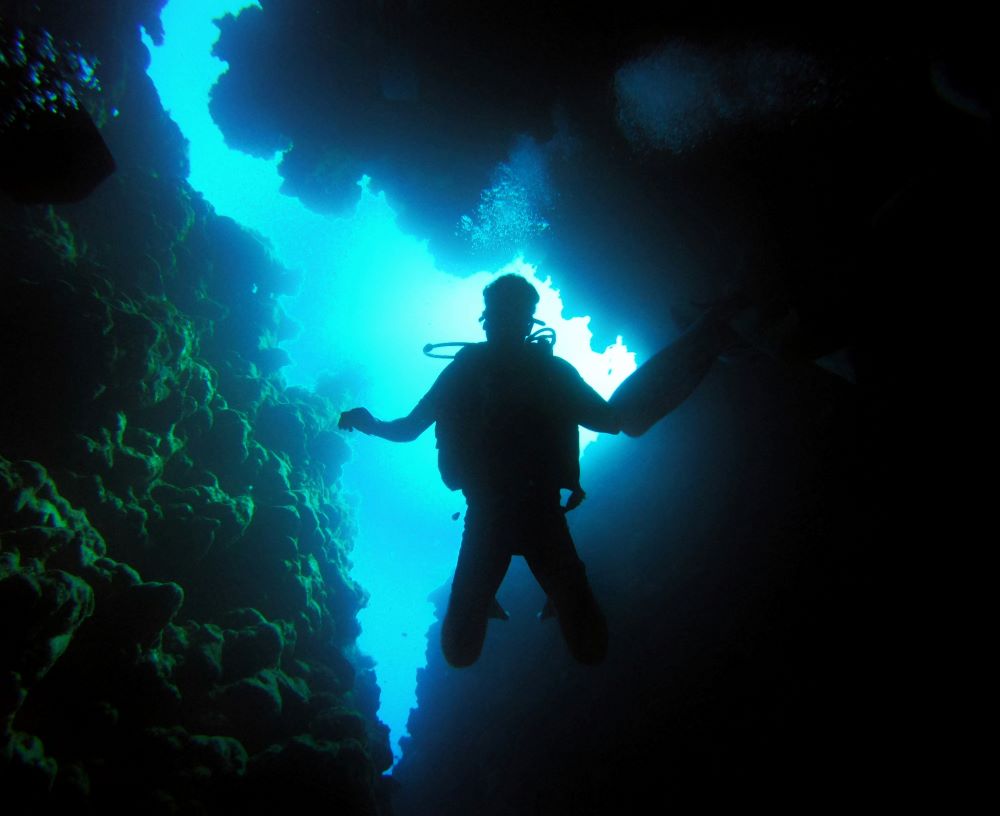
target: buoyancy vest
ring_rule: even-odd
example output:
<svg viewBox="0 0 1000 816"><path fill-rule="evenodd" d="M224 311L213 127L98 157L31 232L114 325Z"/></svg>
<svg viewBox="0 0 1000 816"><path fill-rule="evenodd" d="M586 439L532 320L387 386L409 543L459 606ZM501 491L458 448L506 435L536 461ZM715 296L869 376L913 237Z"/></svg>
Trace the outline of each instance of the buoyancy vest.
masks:
<svg viewBox="0 0 1000 816"><path fill-rule="evenodd" d="M567 370L573 371L569 364L553 356L550 344L529 343L515 352L496 350L484 343L465 346L442 375L436 399L436 433L439 467L443 481L452 490L570 489L579 490L579 431L574 415L575 400Z"/></svg>

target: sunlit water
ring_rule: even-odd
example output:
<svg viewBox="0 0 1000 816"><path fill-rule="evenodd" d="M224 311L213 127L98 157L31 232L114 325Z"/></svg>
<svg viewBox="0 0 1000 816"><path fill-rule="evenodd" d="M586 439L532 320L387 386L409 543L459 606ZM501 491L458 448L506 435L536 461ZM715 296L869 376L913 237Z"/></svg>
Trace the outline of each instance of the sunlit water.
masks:
<svg viewBox="0 0 1000 816"><path fill-rule="evenodd" d="M537 314L558 332L557 354L571 361L596 390L606 397L635 367L634 357L620 342L603 353L592 352L588 317L564 318L561 294L526 261L515 257L506 268L459 279L437 268L424 243L400 231L385 198L360 178L355 212L339 219L318 215L293 198L279 194L278 156L265 161L227 148L208 111L208 91L226 65L209 54L219 30L210 21L251 4L243 0L172 0L162 13L166 43L157 48L146 38L152 59L149 71L165 107L190 143L190 182L217 210L266 237L283 263L304 272L301 293L285 300L286 310L303 326L298 338L286 344L294 364L283 371L288 383L312 386L323 373L343 376L354 385L355 397L383 419L408 414L447 363L422 357L421 348L427 342L483 339L477 318L482 310L481 289L500 272L516 271L531 279L542 296ZM359 531L353 554L355 576L371 594L370 606L359 615L363 630L358 646L377 660L377 678L382 691L380 717L390 726L395 755L415 698L416 670L425 663L426 631L433 618L427 594L451 579L462 526L451 517L465 508L461 495L447 490L438 477L432 432L415 442L405 446L353 435L354 460L345 467L344 486L355 495ZM583 444L594 439L584 431Z"/></svg>

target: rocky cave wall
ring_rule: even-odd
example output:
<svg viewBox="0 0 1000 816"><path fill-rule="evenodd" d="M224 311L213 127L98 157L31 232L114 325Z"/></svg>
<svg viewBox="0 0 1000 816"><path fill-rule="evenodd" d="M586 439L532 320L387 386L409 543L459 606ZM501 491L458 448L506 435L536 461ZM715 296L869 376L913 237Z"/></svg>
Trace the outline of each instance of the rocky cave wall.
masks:
<svg viewBox="0 0 1000 816"><path fill-rule="evenodd" d="M276 262L260 240L218 214L186 184L186 145L161 108L145 69L149 57L139 38L140 24L157 37L160 2L103 3L100 15L71 3L20 4L9 19L96 58L102 91L87 101L119 169L81 203L50 206L0 201L0 348L0 706L3 726L0 762L4 802L31 810L61 807L151 809L155 812L223 812L319 802L348 813L388 812L381 774L392 764L387 729L377 718L378 694L372 663L354 647L365 593L350 577L353 525L338 479L349 449L335 431L340 395L284 387L280 369L289 360L278 344L296 330L279 303L295 290L296 276Z"/></svg>

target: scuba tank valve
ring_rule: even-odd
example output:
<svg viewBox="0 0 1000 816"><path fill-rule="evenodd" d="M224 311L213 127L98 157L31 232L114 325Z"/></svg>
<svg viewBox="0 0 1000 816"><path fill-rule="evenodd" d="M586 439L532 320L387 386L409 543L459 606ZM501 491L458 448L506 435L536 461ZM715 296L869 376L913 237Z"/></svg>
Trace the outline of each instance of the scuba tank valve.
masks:
<svg viewBox="0 0 1000 816"><path fill-rule="evenodd" d="M460 349L477 343L467 341L452 341L437 343L426 343L422 350L426 356L437 359L454 359L458 352L452 354L435 352L439 349L453 348ZM525 343L544 345L551 350L556 342L556 332L550 327L545 327L534 332L525 339Z"/></svg>

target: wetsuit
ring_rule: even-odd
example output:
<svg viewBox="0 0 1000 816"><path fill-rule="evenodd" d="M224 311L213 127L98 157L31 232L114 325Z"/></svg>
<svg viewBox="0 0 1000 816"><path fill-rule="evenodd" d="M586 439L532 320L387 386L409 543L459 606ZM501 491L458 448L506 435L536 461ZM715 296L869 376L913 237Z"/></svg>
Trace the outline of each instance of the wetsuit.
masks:
<svg viewBox="0 0 1000 816"><path fill-rule="evenodd" d="M585 569L576 552L560 502L560 488L579 489L578 426L617 434L621 424L612 408L580 376L570 363L553 356L549 348L531 343L515 349L498 349L487 343L466 347L441 375L411 415L401 422L414 422L414 428L436 422L441 472L448 487L462 490L468 503L463 539L442 634L443 653L453 666L473 664L482 649L491 603L514 555L522 555L551 601L571 653L583 663L601 662L607 649L607 624L587 581Z"/></svg>
<svg viewBox="0 0 1000 816"><path fill-rule="evenodd" d="M456 667L473 663L481 651L492 601L514 554L522 554L554 606L562 631L574 656L584 662L599 662L606 652L607 634L605 620L592 594L560 507L560 488L579 490L578 425L600 432L640 435L686 399L712 366L714 359L738 339L727 321L749 305L739 293L716 304L672 344L649 360L617 390L609 404L587 385L570 363L553 356L549 347L532 343L489 342L464 347L409 416L388 422L377 421L365 408L352 409L341 416L340 426L400 442L411 441L436 422L441 474L448 487L462 490L468 501L465 530L441 640L446 658Z"/></svg>

